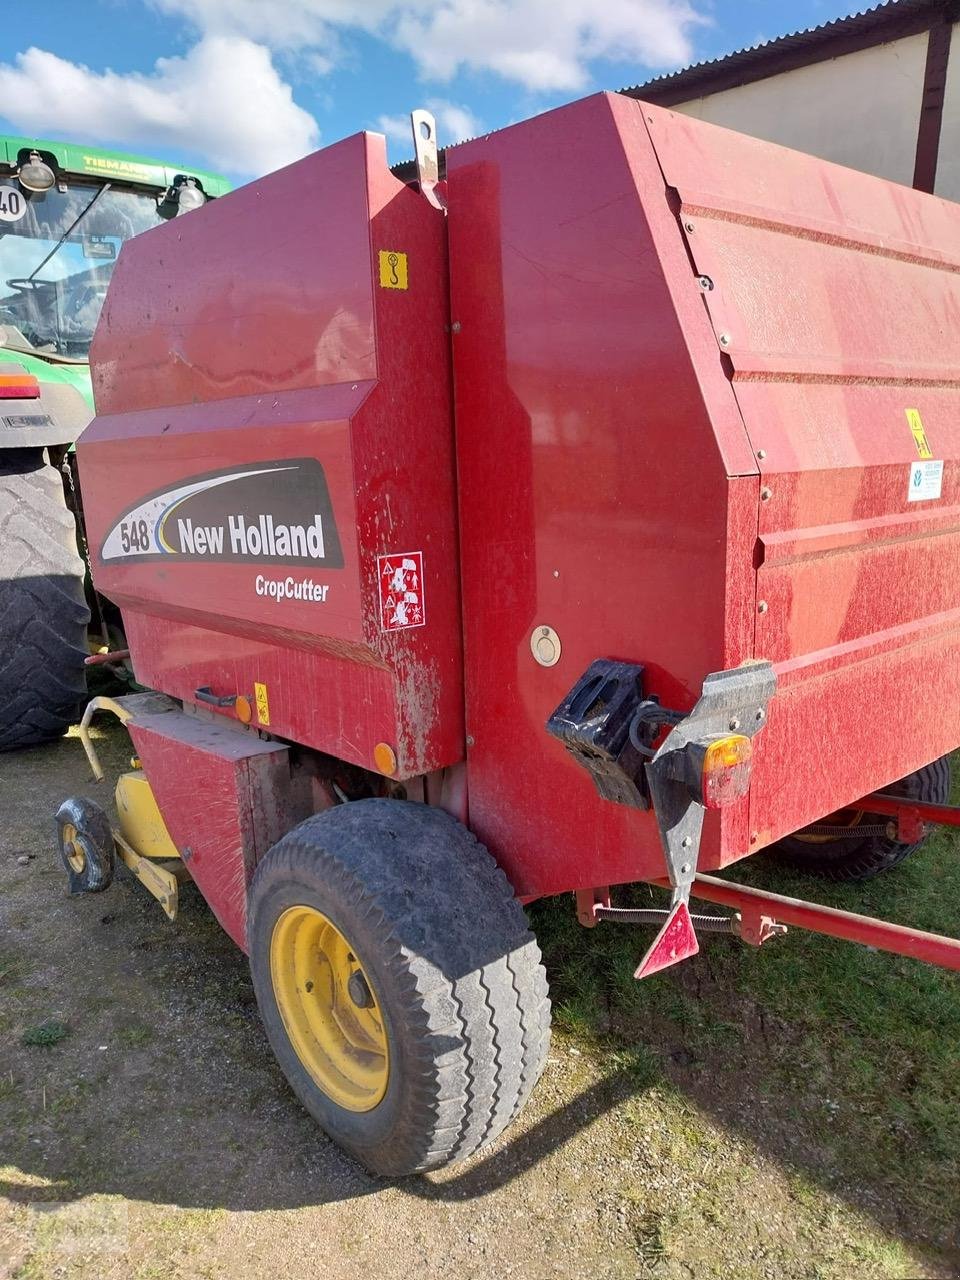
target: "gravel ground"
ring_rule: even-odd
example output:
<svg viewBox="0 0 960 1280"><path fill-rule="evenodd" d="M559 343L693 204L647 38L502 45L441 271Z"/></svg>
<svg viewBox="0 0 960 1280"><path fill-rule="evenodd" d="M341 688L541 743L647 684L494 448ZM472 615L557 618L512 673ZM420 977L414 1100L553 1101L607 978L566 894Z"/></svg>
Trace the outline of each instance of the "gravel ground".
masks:
<svg viewBox="0 0 960 1280"><path fill-rule="evenodd" d="M178 921L170 924L150 897L125 874L103 895L70 899L55 851L52 815L66 794L110 795L90 781L80 743L72 736L46 747L0 758L0 1247L0 1279L204 1277L427 1277L695 1277L867 1277L951 1275L944 1260L919 1254L883 1230L875 1217L770 1159L743 1129L731 1130L664 1077L560 1029L545 1077L524 1115L497 1145L472 1161L427 1177L395 1182L371 1177L315 1129L284 1083L261 1032L246 964L190 886ZM99 745L106 762L116 771L131 754L123 730L105 723ZM51 1023L61 1024L55 1044L23 1043Z"/></svg>

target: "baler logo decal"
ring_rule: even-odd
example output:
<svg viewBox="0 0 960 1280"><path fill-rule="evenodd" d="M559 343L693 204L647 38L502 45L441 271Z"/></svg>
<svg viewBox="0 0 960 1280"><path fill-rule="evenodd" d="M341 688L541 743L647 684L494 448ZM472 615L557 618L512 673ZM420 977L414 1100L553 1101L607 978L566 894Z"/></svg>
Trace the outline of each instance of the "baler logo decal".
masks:
<svg viewBox="0 0 960 1280"><path fill-rule="evenodd" d="M316 459L306 458L267 462L190 477L174 486L151 495L127 509L109 530L100 549L102 562L138 562L147 560L298 565L331 568L343 567L343 557L324 470Z"/></svg>

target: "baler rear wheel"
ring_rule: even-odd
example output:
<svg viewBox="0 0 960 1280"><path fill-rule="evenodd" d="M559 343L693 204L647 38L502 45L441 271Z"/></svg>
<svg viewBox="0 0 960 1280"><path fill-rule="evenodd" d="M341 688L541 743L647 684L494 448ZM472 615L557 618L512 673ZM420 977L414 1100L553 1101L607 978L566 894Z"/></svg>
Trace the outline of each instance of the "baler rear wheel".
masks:
<svg viewBox="0 0 960 1280"><path fill-rule="evenodd" d="M910 844L904 844L886 834L857 835L858 828L895 825L895 820L880 818L865 811L848 813L851 835L832 838L799 832L772 845L769 852L779 861L803 872L836 882L866 880L894 867L922 846L926 839ZM949 802L951 782L950 756L943 756L883 790L892 794L943 805ZM830 820L828 826L848 825Z"/></svg>
<svg viewBox="0 0 960 1280"><path fill-rule="evenodd" d="M90 616L84 593L84 563L78 551L75 517L66 505L61 477L39 449L4 451L0 459L0 752L41 743L59 736L76 720L85 691L86 628Z"/></svg>
<svg viewBox="0 0 960 1280"><path fill-rule="evenodd" d="M330 1136L375 1172L396 1177L463 1159L498 1136L520 1110L544 1068L549 1040L550 1005L540 952L506 877L476 839L447 813L427 805L375 798L346 803L308 819L283 837L260 863L249 892L248 937L252 977L267 1035L282 1070L305 1107Z"/></svg>

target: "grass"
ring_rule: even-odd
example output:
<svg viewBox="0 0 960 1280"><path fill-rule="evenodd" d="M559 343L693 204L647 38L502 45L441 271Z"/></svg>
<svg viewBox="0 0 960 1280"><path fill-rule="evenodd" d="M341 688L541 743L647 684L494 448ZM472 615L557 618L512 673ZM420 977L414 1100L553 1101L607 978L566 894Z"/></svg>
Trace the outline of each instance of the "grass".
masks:
<svg viewBox="0 0 960 1280"><path fill-rule="evenodd" d="M65 1039L70 1034L70 1029L67 1023L57 1020L49 1020L25 1030L22 1036L22 1043L27 1046L50 1047Z"/></svg>
<svg viewBox="0 0 960 1280"><path fill-rule="evenodd" d="M549 969L557 1025L612 1065L626 1054L649 1080L671 1084L729 1127L741 1131L799 1176L798 1197L814 1182L872 1209L881 1197L895 1204L883 1225L931 1245L957 1247L954 1232L960 1217L960 986L955 975L917 962L799 931L755 949L723 935L701 937L701 956L640 984L632 972L651 931L603 923L589 932L578 927L568 898L534 904L530 914ZM776 891L947 933L957 932L960 884L959 838L942 831L898 869L863 885L834 886L803 878L756 858L734 870L733 876ZM621 905L649 905L657 891L641 887L619 892Z"/></svg>

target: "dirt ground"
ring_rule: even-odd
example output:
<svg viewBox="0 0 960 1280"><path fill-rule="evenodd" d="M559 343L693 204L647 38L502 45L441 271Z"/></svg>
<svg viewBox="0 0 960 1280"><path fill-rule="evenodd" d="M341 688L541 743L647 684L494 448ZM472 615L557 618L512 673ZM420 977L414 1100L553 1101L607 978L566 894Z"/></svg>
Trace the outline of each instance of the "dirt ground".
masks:
<svg viewBox="0 0 960 1280"><path fill-rule="evenodd" d="M103 895L70 899L55 849L53 814L67 794L111 795L91 781L79 742L71 737L0 761L0 1280L202 1277L404 1277L642 1278L759 1277L945 1277L956 1273L946 1250L889 1229L897 1215L880 1193L843 1194L769 1152L760 1100L757 1125L727 1123L683 1087L683 1050L671 1076L637 1055L583 1037L562 1016L545 1077L523 1117L494 1148L465 1164L424 1178L393 1182L369 1176L314 1127L284 1083L261 1032L245 959L228 940L191 887L175 923L125 874ZM105 725L99 748L113 769L124 766L130 750L123 731ZM28 1043L53 1022L55 1044ZM944 1245L956 1224L943 1224Z"/></svg>

